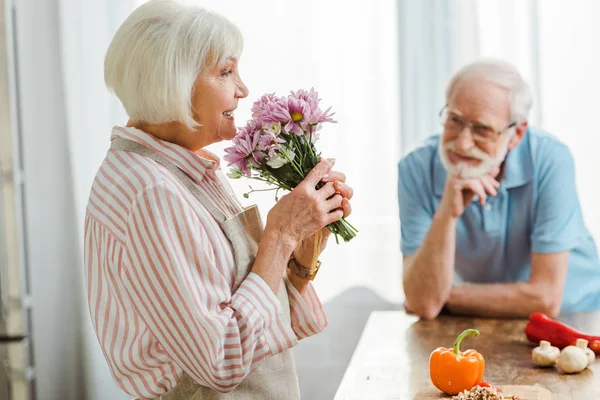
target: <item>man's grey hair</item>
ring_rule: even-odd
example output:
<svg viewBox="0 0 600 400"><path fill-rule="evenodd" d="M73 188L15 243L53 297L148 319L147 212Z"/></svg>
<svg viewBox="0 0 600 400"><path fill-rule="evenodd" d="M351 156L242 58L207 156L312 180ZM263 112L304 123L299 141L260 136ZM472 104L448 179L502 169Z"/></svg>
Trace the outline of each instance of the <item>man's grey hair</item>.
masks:
<svg viewBox="0 0 600 400"><path fill-rule="evenodd" d="M200 125L193 117L191 102L192 89L199 74L205 68L220 64L230 57L239 57L243 47L243 39L240 31L235 25L220 15L202 8L188 1L168 0L152 0L136 8L127 18L119 28L111 42L106 54L104 64L104 75L106 86L115 93L122 103L130 119L155 124L176 121L185 124L190 130Z"/></svg>
<svg viewBox="0 0 600 400"><path fill-rule="evenodd" d="M446 103L449 100L457 83L464 79L482 79L507 90L509 94L510 101L511 117L513 121L519 123L527 119L532 106L533 99L529 85L525 82L518 70L513 66L505 61L494 59L481 59L463 67L453 75L446 89Z"/></svg>

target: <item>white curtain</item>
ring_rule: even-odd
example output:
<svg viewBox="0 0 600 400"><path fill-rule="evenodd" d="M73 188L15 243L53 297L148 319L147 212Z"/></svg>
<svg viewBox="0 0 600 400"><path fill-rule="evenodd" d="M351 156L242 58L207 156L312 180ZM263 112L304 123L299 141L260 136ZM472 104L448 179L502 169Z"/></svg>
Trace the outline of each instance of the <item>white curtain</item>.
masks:
<svg viewBox="0 0 600 400"><path fill-rule="evenodd" d="M351 243L337 246L333 240L322 258L323 267L315 284L324 302L355 285L368 286L389 300L400 301L399 233L396 200L396 164L400 154L397 37L396 2L327 1L307 0L300 3L283 2L277 0L233 1L204 0L199 3L224 15L237 23L245 37L245 46L240 65L242 76L250 90L248 99L241 101L236 116L237 125L241 125L250 117L251 102L267 91L285 95L289 90L315 87L326 105L332 105L339 123L324 128L319 146L325 156L337 158L336 168L348 174L348 183L355 188L354 213L349 219L361 232ZM71 160L79 225L81 230L91 182L107 150L111 125L125 123L127 119L117 101L107 93L103 81L103 57L110 40L121 22L141 0L60 0L62 62L64 75ZM115 399L126 398L113 383L90 323L86 303L82 299L86 360L87 399ZM255 194L246 203L257 202L264 217L275 200L270 194ZM240 198L251 182L240 180L232 182ZM216 144L211 149L221 156L226 144Z"/></svg>
<svg viewBox="0 0 600 400"><path fill-rule="evenodd" d="M529 122L550 132L569 145L575 159L578 189L587 225L596 239L600 241L600 210L596 205L600 199L596 173L600 165L596 153L600 141L597 116L598 102L595 95L600 91L600 52L596 51L596 39L600 33L600 27L594 19L600 10L600 3L593 0L580 0L568 2L557 0L466 0L422 1L400 0L401 57L402 141L410 146L402 146L405 152L429 135L440 131L436 115L443 104L443 89L453 71L480 56L501 58L514 64L531 86L534 94L534 105Z"/></svg>
<svg viewBox="0 0 600 400"><path fill-rule="evenodd" d="M83 286L83 268L82 251L85 208L94 176L108 148L110 130L113 125L126 122L126 117L115 98L109 95L104 85L103 76L103 64L104 54L112 36L121 22L136 5L136 0L110 0L106 1L84 0L59 0L59 9L61 46L61 57L66 107L66 117L69 141L69 154L72 164L72 176L80 241L74 246L74 250L78 251L81 262L81 281ZM87 306L87 300L82 297L80 310L85 325L81 327L82 343L84 356L85 398L90 400L119 399L128 398L114 383L92 327Z"/></svg>
<svg viewBox="0 0 600 400"><path fill-rule="evenodd" d="M451 74L461 60L473 58L478 49L477 22L475 11L475 0L467 0L458 4L450 0L424 0L420 1L398 0L398 19L400 47L400 78L402 115L401 124L401 134L404 154L428 136L439 131L438 113L444 105L444 87Z"/></svg>
<svg viewBox="0 0 600 400"><path fill-rule="evenodd" d="M397 6L394 1L375 2L330 0L306 0L301 3L282 2L277 0L235 1L204 0L203 4L225 15L239 25L245 39L245 48L240 61L241 74L250 91L248 98L240 103L236 116L236 123L241 126L250 116L251 103L264 93L275 92L281 95L300 88L318 90L324 104L332 106L338 123L324 127L318 147L326 157L336 157L336 169L348 174L348 182L355 190L353 213L349 219L361 232L351 243L336 245L333 239L322 257L323 265L315 285L324 302L355 285L367 286L388 300L398 301L402 298L400 282L399 226L396 197L396 165L400 154L398 76ZM259 205L263 218L274 203L273 194L253 194L245 203L254 202ZM243 179L232 182L239 197L248 190L248 184L257 187L253 182ZM226 143L213 146L219 155Z"/></svg>
<svg viewBox="0 0 600 400"><path fill-rule="evenodd" d="M538 76L541 102L543 127L556 135L569 146L575 159L577 185L586 223L590 229L598 245L600 241L600 189L598 177L600 162L597 151L600 147L600 124L598 116L600 104L598 97L600 90L600 52L597 45L597 39L600 35L600 25L597 21L597 17L600 13L600 2L592 0L575 0L567 2L555 0L538 1L538 39L539 49Z"/></svg>

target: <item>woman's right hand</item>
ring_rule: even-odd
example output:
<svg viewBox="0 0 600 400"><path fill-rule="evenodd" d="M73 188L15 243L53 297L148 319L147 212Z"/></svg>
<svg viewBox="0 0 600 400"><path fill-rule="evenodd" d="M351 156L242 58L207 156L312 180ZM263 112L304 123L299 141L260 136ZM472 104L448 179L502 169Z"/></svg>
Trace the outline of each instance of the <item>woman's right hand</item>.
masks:
<svg viewBox="0 0 600 400"><path fill-rule="evenodd" d="M333 182L328 182L317 191L316 186L328 173L335 163L335 159L327 159L320 162L313 168L302 182L290 193L282 197L270 211L267 217L266 229L273 229L287 239L297 244L307 237L313 235L324 227L342 218L344 213L342 209L342 195L338 194Z"/></svg>

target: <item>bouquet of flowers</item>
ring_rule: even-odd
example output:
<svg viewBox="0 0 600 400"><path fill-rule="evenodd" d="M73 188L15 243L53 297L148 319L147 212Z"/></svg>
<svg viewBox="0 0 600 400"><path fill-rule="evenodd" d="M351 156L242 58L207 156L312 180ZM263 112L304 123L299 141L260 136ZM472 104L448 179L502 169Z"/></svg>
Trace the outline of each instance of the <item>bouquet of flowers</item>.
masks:
<svg viewBox="0 0 600 400"><path fill-rule="evenodd" d="M228 176L237 180L243 176L277 186L273 190L293 190L318 163L320 154L315 147L323 123L330 122L335 123L329 108L324 111L320 110L318 93L312 89L310 91L299 90L284 97L278 97L273 94L266 94L253 104L252 117L232 141L232 146L226 149L224 158L232 168ZM356 236L357 230L343 218L328 226L339 244L338 235L346 242ZM316 188L323 187L322 181ZM243 196L248 198L248 192ZM251 192L255 191L250 186Z"/></svg>

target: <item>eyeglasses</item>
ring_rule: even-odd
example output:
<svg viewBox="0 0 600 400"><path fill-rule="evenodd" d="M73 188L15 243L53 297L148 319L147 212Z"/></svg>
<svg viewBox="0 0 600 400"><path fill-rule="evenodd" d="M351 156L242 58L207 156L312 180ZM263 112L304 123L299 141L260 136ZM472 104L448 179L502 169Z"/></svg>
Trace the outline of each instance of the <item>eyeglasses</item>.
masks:
<svg viewBox="0 0 600 400"><path fill-rule="evenodd" d="M473 140L480 143L489 143L494 142L498 139L500 135L517 125L515 121L502 130L497 130L487 125L477 122L472 122L468 121L449 110L447 105L439 112L440 121L442 125L448 133L455 135L460 134L467 125L472 132Z"/></svg>

